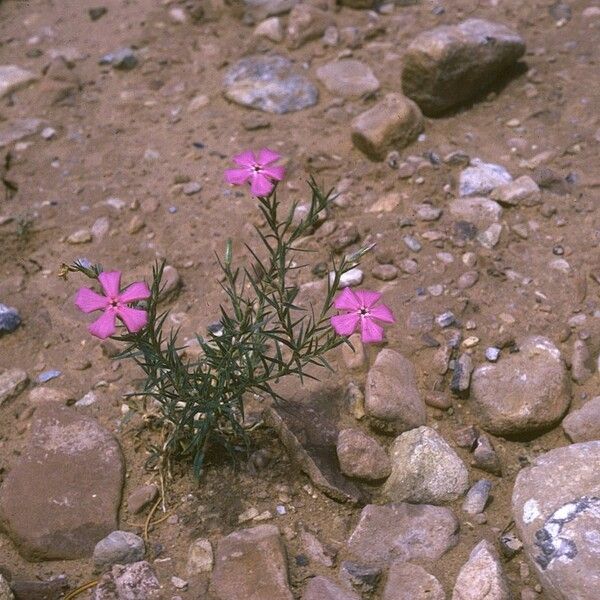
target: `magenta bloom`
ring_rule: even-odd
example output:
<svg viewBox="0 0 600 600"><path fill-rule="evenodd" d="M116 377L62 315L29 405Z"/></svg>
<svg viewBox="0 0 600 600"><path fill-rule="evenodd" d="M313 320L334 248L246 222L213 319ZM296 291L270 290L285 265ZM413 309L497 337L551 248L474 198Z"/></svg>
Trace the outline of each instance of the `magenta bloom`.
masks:
<svg viewBox="0 0 600 600"><path fill-rule="evenodd" d="M148 316L145 310L134 308L127 305L133 302L149 298L151 293L145 282L137 282L133 283L121 292L120 287L121 272L102 272L98 277L105 295L101 295L88 288L81 288L77 293L75 300L76 306L85 313L101 310L105 312L87 328L91 334L99 338L104 339L116 333L116 318L120 319L125 325L129 332L136 332L143 328L147 323Z"/></svg>
<svg viewBox="0 0 600 600"><path fill-rule="evenodd" d="M395 319L390 309L384 304L377 305L382 295L376 291L362 290L354 291L347 287L338 296L334 301L334 307L345 312L331 317L331 322L334 329L339 335L348 336L355 332L360 324L362 342L366 343L379 342L383 340L383 328L374 321L380 321L388 323L394 323Z"/></svg>
<svg viewBox="0 0 600 600"><path fill-rule="evenodd" d="M228 183L234 185L242 185L249 181L251 188L251 192L254 196L261 197L265 197L269 195L275 186L276 182L282 180L285 174L285 169L281 166L269 166L281 158L279 154L267 148L263 148L258 153L258 157L251 151L246 151L234 157L232 160L242 168L228 169L225 172L225 178Z"/></svg>

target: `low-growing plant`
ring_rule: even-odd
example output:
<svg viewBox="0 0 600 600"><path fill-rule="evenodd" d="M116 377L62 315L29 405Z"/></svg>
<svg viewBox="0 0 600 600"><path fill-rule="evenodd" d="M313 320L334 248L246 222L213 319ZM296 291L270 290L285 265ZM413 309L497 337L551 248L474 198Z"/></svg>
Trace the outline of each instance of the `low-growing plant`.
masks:
<svg viewBox="0 0 600 600"><path fill-rule="evenodd" d="M273 166L280 156L265 148L256 156L250 151L233 158L239 168L226 171L226 180L233 185L250 184L265 225L256 229L260 242L257 249L245 244L251 263L243 267L234 265L232 240L227 241L223 257L218 257L222 273L221 284L228 302L220 306L220 327L204 336L196 335L201 352L197 360L186 359L178 342L178 330L166 332L167 311L160 311L159 302L164 262L154 265L150 287L140 281L120 290L121 273L103 271L102 267L81 259L63 267L63 273L79 272L101 283L103 296L89 288L80 289L74 302L84 312L102 311L102 315L88 327L91 334L103 339L109 337L126 345L117 358L134 360L144 373L143 395L153 400L158 408L165 441L157 450L162 460L181 459L191 460L196 476L201 474L208 445L220 445L233 457L239 444L248 447L248 434L244 424L244 397L251 392L281 400L273 385L285 376L314 377L307 369L312 366L331 368L326 357L331 350L348 341L347 337L360 326L363 342L374 342L383 339L383 330L375 321L394 322L393 315L385 305L378 304L381 294L364 290L355 292L347 288L336 298L342 276L357 265L369 247L333 262L324 299L318 307L304 308L296 304L299 288L290 281L290 273L308 266L295 263L307 251L298 243L313 230L333 199L332 192L323 193L312 178L308 183L311 195L307 213L298 221L295 202L284 214L276 193L276 183L284 177L284 167ZM332 305L343 313L329 317Z"/></svg>

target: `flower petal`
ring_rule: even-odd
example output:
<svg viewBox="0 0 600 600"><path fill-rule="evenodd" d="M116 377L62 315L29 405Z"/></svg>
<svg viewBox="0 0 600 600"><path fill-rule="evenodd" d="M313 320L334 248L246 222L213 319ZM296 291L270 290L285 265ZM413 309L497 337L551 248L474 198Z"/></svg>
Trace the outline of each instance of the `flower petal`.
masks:
<svg viewBox="0 0 600 600"><path fill-rule="evenodd" d="M258 156L257 163L261 166L268 165L280 159L281 155L268 148L264 148L259 151Z"/></svg>
<svg viewBox="0 0 600 600"><path fill-rule="evenodd" d="M101 272L98 278L105 293L109 298L116 298L119 294L120 282L121 276L121 272L116 271L114 272Z"/></svg>
<svg viewBox="0 0 600 600"><path fill-rule="evenodd" d="M361 306L368 308L372 307L382 297L381 293L369 290L356 290L356 294L359 299Z"/></svg>
<svg viewBox="0 0 600 600"><path fill-rule="evenodd" d="M257 164L257 160L253 152L249 150L233 157L233 161L240 166L251 167Z"/></svg>
<svg viewBox="0 0 600 600"><path fill-rule="evenodd" d="M150 296L150 290L145 282L134 282L125 289L119 296L119 301L123 303L128 303L149 298Z"/></svg>
<svg viewBox="0 0 600 600"><path fill-rule="evenodd" d="M112 335L116 332L116 313L112 308L104 312L98 319L88 326L88 331L93 335L101 339L105 339Z"/></svg>
<svg viewBox="0 0 600 600"><path fill-rule="evenodd" d="M260 173L256 173L252 175L251 189L251 193L255 196L260 197L265 197L269 195L272 191L274 187L273 183L266 177Z"/></svg>
<svg viewBox="0 0 600 600"><path fill-rule="evenodd" d="M245 183L250 177L252 173L247 167L242 169L227 169L225 172L225 179L229 184L236 185L241 185Z"/></svg>
<svg viewBox="0 0 600 600"><path fill-rule="evenodd" d="M265 166L261 168L261 173L270 178L277 181L281 181L285 175L285 168L281 166Z"/></svg>
<svg viewBox="0 0 600 600"><path fill-rule="evenodd" d="M396 323L395 318L388 306L384 304L377 305L379 306L374 306L369 309L370 317L376 319L389 323Z"/></svg>
<svg viewBox="0 0 600 600"><path fill-rule="evenodd" d="M357 328L360 318L358 314L354 313L347 313L349 314L336 315L331 317L332 326L338 335L347 336L351 335Z"/></svg>
<svg viewBox="0 0 600 600"><path fill-rule="evenodd" d="M376 324L373 320L368 317L362 318L361 331L361 338L363 343L374 343L382 341L384 336L384 332L382 327Z"/></svg>
<svg viewBox="0 0 600 600"><path fill-rule="evenodd" d="M121 319L130 332L134 333L142 329L147 324L148 318L147 311L128 307L119 307L116 312L117 316Z"/></svg>
<svg viewBox="0 0 600 600"><path fill-rule="evenodd" d="M109 299L97 293L89 288L82 288L78 290L75 299L75 305L82 311L86 313L104 309L108 306Z"/></svg>
<svg viewBox="0 0 600 600"><path fill-rule="evenodd" d="M336 309L360 311L361 305L360 301L355 292L346 286L333 302L333 305Z"/></svg>

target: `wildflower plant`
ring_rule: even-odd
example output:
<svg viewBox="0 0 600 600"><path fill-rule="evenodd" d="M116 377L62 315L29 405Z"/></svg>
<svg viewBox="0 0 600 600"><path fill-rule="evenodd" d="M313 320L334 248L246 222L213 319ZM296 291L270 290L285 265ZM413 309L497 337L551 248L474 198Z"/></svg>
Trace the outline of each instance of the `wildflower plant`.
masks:
<svg viewBox="0 0 600 600"><path fill-rule="evenodd" d="M186 359L178 339L178 331L166 331L167 311L160 311L159 301L164 263L154 265L150 287L138 281L120 291L120 272L103 272L101 266L79 261L64 267L64 272L79 272L100 282L104 295L85 287L76 294L76 305L85 312L104 311L88 330L99 338L110 337L126 345L117 358L131 358L144 371L143 395L153 400L158 410L164 441L156 450L158 457L168 465L172 459L190 460L197 477L201 473L208 448L220 445L233 457L240 443L248 449L248 433L244 423L244 399L250 392L281 401L273 385L284 376L315 377L306 370L314 366L330 368L326 355L342 343L348 343L347 336L360 322L372 341L381 340L382 334L370 317L389 322L393 320L388 308L375 305L381 295L371 292L365 296L344 294L339 308L355 312L330 319L329 314L343 274L357 265L369 247L334 262L322 305L306 309L296 305L299 288L290 281L290 273L307 266L295 262L306 251L299 242L312 232L332 200L332 192L322 193L313 178L308 182L311 196L308 211L299 222L295 217L297 202L284 213L276 192L276 183L284 177L284 168L271 166L280 156L265 148L256 155L248 151L234 158L239 168L226 171L226 181L235 185L249 183L265 223L264 228L256 228L260 242L257 249L245 244L251 258L248 266L234 266L232 240L227 241L223 257L218 259L222 273L221 282L227 301L220 306L220 330L196 336L201 351L198 359ZM117 318L124 326L117 336Z"/></svg>

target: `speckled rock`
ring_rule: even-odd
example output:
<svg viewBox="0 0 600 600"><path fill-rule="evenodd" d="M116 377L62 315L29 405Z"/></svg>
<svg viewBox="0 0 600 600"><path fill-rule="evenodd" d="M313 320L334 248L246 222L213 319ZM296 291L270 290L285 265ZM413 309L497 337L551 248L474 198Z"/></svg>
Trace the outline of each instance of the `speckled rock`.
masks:
<svg viewBox="0 0 600 600"><path fill-rule="evenodd" d="M316 76L320 80L330 93L339 96L351 98L360 97L368 93L375 92L380 86L379 82L373 73L370 67L364 63L353 59L346 59L342 60L332 61L316 69Z"/></svg>
<svg viewBox="0 0 600 600"><path fill-rule="evenodd" d="M459 193L461 197L476 196L485 195L498 187L506 184L512 181L512 176L503 166L491 163L487 163L479 159L475 158L471 162L469 167L461 171L459 178Z"/></svg>
<svg viewBox="0 0 600 600"><path fill-rule="evenodd" d="M494 364L486 364L479 367L473 373L471 383L472 407L480 425L491 433L502 436L535 435L558 423L569 407L570 399L570 386L568 374L559 350L549 339L539 336L531 336L519 344L519 352L510 355Z"/></svg>
<svg viewBox="0 0 600 600"><path fill-rule="evenodd" d="M20 369L10 369L0 374L0 406L6 401L19 395L26 386L29 380L27 373Z"/></svg>
<svg viewBox="0 0 600 600"><path fill-rule="evenodd" d="M95 567L100 569L117 564L126 564L140 561L144 558L145 550L145 545L143 539L134 533L119 530L112 532L107 536L98 542L94 548L93 557Z"/></svg>
<svg viewBox="0 0 600 600"><path fill-rule="evenodd" d="M600 440L600 396L589 400L580 408L569 413L562 422L562 426L568 438L573 442L582 442Z"/></svg>
<svg viewBox="0 0 600 600"><path fill-rule="evenodd" d="M600 441L591 441L554 449L536 458L529 467L522 470L516 478L512 499L512 511L518 533L531 564L535 567L537 576L548 600L597 600L600 587L600 563L598 559L600 548L600 478L597 473L600 462Z"/></svg>
<svg viewBox="0 0 600 600"><path fill-rule="evenodd" d="M408 501L415 503L442 504L457 499L468 489L468 470L456 453L435 430L423 426L401 434L395 441L390 452L392 471L382 490L383 495L392 502Z"/></svg>
<svg viewBox="0 0 600 600"><path fill-rule="evenodd" d="M480 19L470 19L457 25L439 27L422 33L411 42L403 58L402 86L404 93L418 104L426 115L435 116L478 96L508 70L525 52L524 40L515 32L503 25Z"/></svg>
<svg viewBox="0 0 600 600"><path fill-rule="evenodd" d="M93 592L92 600L164 600L165 596L154 571L149 563L145 561L141 561L125 565L114 565L111 571L102 576Z"/></svg>
<svg viewBox="0 0 600 600"><path fill-rule="evenodd" d="M502 207L496 202L487 198L479 197L472 197L468 198L460 198L452 201L449 206L450 213L455 220L460 220L472 223L479 229L484 229L497 222L502 214Z"/></svg>
<svg viewBox="0 0 600 600"><path fill-rule="evenodd" d="M380 351L368 374L365 389L365 411L374 427L390 433L400 433L425 424L426 418L426 409L425 404L417 387L416 373L413 364L399 353L389 349Z"/></svg>
<svg viewBox="0 0 600 600"><path fill-rule="evenodd" d="M391 462L384 448L374 439L358 429L345 429L340 432L337 443L337 454L342 472L350 477L372 481L384 479L391 474Z"/></svg>
<svg viewBox="0 0 600 600"><path fill-rule="evenodd" d="M382 600L446 600L446 596L440 583L434 576L430 574L421 566L407 562L401 561L397 561L392 564L389 570L385 588L382 596Z"/></svg>

